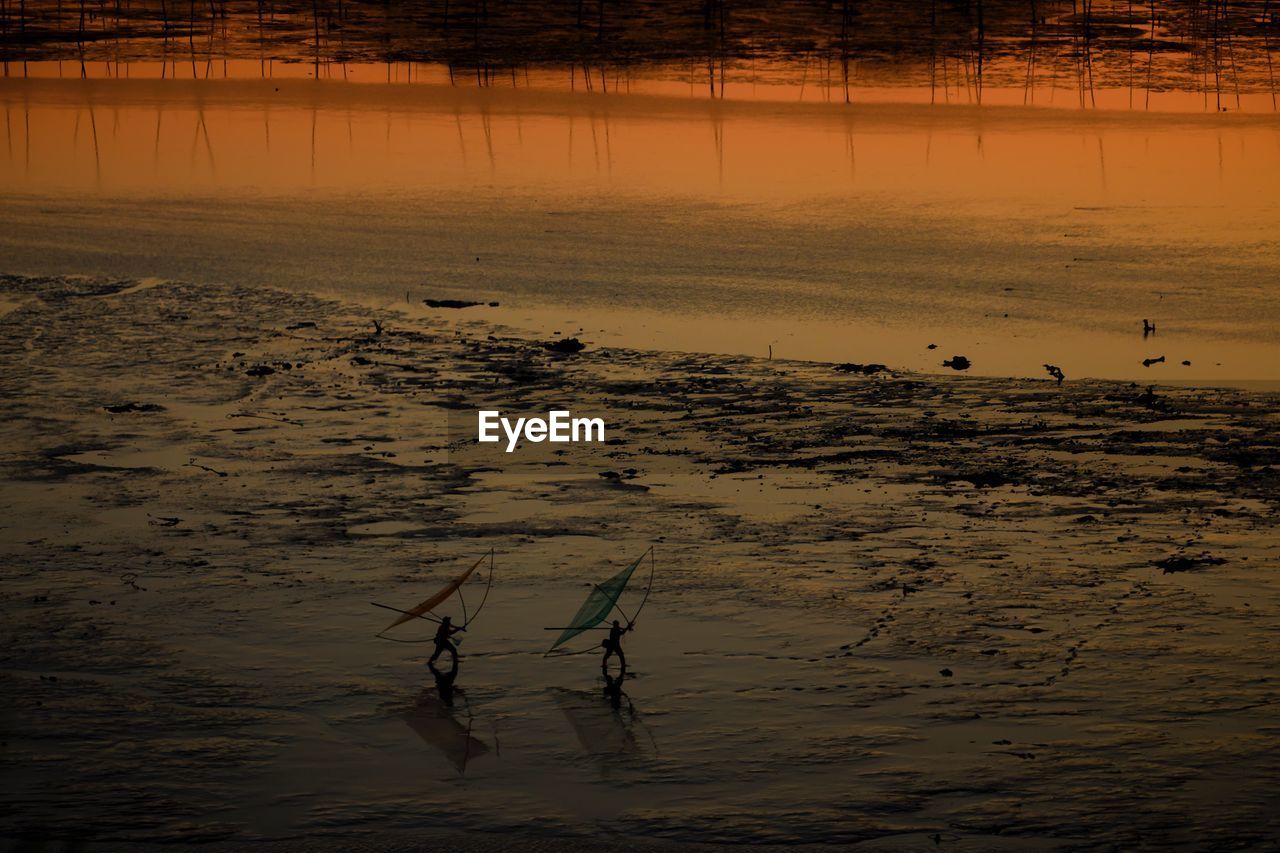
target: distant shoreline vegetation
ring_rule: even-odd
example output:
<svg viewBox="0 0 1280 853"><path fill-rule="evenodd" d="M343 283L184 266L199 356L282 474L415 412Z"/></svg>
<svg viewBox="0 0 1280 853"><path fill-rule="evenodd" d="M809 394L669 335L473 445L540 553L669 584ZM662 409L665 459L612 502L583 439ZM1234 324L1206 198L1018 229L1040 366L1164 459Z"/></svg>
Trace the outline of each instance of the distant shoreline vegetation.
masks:
<svg viewBox="0 0 1280 853"><path fill-rule="evenodd" d="M1242 94L1270 93L1274 107L1280 34L1280 0L830 0L782 4L757 0L298 0L0 0L0 56L6 76L22 76L22 63L42 60L105 61L254 59L315 64L317 78L333 64L422 62L446 65L462 84L515 85L531 69L563 69L581 88L610 90L631 75L687 80L712 98L722 93L726 79L852 90L866 84L967 88L980 100L984 86L1077 88L1083 95L1102 88L1205 92L1224 110Z"/></svg>

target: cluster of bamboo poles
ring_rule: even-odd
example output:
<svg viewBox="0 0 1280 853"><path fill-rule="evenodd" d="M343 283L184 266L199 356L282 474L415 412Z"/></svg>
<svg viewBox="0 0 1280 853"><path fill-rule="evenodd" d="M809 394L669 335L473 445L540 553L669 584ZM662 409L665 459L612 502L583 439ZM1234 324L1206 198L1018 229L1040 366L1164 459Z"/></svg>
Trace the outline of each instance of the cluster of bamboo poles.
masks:
<svg viewBox="0 0 1280 853"><path fill-rule="evenodd" d="M1130 92L1159 90L1174 73L1184 89L1189 79L1221 110L1247 90L1276 92L1272 42L1280 39L1280 0L926 0L842 0L834 6L817 3L784 44L771 39L758 15L730 0L702 0L694 7L656 0L625 7L617 0L269 0L0 0L0 58L8 62L78 53L81 59L166 59L176 51L206 58L256 56L262 61L310 59L317 77L344 70L348 61L438 61L479 86L519 85L530 64L567 67L573 89L608 92L625 85L626 69L652 64L688 63L691 83L700 64L708 95L723 97L727 78L753 79L758 65L789 65L805 87L816 62L818 85L851 101L862 68L890 59L927 71L931 92L949 100L954 92L980 104L995 63L1006 86L1011 68L1021 63L1028 102L1046 77L1051 90L1072 81L1083 106L1095 100L1099 61L1110 64L1113 88L1119 59ZM511 46L521 26L540 35L530 14L541 6L557 13L564 52L552 58L522 59ZM673 18L671 38L637 48L630 32L642 14L657 16L663 9ZM901 10L900 20L885 18L893 9ZM887 29L894 33L889 43L880 37Z"/></svg>

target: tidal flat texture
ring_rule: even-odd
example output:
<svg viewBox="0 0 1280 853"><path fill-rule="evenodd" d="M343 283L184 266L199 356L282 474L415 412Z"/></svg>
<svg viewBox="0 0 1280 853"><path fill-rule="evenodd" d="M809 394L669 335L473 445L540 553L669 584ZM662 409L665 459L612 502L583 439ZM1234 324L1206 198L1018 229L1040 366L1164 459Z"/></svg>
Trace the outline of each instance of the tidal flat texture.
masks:
<svg viewBox="0 0 1280 853"><path fill-rule="evenodd" d="M1277 395L1237 391L836 370L834 365L599 347L567 355L468 313L418 317L270 289L67 277L0 278L3 553L0 837L114 842L326 843L392 850L437 839L528 838L529 846L582 843L928 843L962 849L1186 846L1264 847L1274 841L1280 594L1277 570ZM431 646L374 639L391 616L369 603L416 604L493 548L494 587L463 641L459 697L443 703L421 661ZM551 637L590 589L653 544L655 556L620 602L629 612L653 588L626 648L632 670L616 710L603 694L595 654L543 658ZM476 409L537 413L562 406L607 420L608 444L501 449L472 441ZM473 611L486 583L480 573L464 589ZM426 624L394 629L402 641L430 636Z"/></svg>

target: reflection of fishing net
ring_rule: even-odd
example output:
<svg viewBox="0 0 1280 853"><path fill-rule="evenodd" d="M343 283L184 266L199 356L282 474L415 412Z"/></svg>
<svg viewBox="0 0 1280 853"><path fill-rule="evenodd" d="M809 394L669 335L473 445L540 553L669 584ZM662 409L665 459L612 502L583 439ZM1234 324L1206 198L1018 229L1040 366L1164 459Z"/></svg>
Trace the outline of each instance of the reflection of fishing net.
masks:
<svg viewBox="0 0 1280 853"><path fill-rule="evenodd" d="M421 704L405 713L404 718L409 727L426 743L439 751L455 768L459 774L464 773L468 762L486 754L490 751L485 743L472 736L470 724L465 726L453 716L451 710L437 700Z"/></svg>
<svg viewBox="0 0 1280 853"><path fill-rule="evenodd" d="M602 622L610 613L636 568L644 558L645 554L642 555L614 576L600 584L596 585L579 610L553 645L552 650Z"/></svg>
<svg viewBox="0 0 1280 853"><path fill-rule="evenodd" d="M615 711L609 708L595 695L560 689L553 692L554 698L573 728L584 750L593 757L601 759L615 759L640 754L640 746L633 731L633 713L628 711Z"/></svg>

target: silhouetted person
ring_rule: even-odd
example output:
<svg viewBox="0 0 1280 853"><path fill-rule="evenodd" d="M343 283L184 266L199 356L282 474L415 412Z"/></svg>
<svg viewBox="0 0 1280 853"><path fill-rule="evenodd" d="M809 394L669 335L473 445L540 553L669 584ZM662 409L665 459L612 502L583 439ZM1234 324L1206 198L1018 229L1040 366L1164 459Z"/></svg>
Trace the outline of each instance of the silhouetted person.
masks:
<svg viewBox="0 0 1280 853"><path fill-rule="evenodd" d="M438 695L442 702L449 707L453 707L454 686L458 673L458 661L455 654L451 668L447 673L443 672L436 667L433 659L428 662L428 666L434 676Z"/></svg>
<svg viewBox="0 0 1280 853"><path fill-rule="evenodd" d="M1047 373L1056 380L1059 387L1063 382L1066 376L1059 366L1045 363L1044 366Z"/></svg>
<svg viewBox="0 0 1280 853"><path fill-rule="evenodd" d="M428 662L429 664L433 664L443 651L447 651L451 654L454 667L456 667L458 658L456 646L451 641L452 636L460 631L464 631L466 627L452 627L450 616L444 616L434 637L435 650Z"/></svg>
<svg viewBox="0 0 1280 853"><path fill-rule="evenodd" d="M621 646L621 639L623 635L633 629L630 624L623 629L618 620L614 620L609 631L609 636L601 643L605 650L602 660L602 669L607 669L608 662L611 656L617 655L620 665L620 671L625 673L626 667L625 656Z"/></svg>

